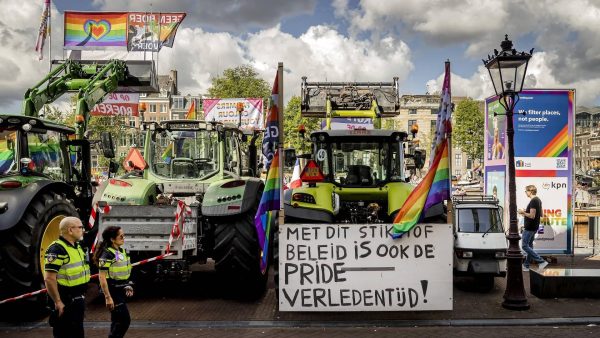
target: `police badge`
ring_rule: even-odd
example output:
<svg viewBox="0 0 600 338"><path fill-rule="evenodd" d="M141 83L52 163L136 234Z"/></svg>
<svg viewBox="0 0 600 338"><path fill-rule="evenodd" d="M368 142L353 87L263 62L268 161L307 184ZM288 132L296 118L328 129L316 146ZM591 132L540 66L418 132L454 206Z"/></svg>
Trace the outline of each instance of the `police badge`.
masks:
<svg viewBox="0 0 600 338"><path fill-rule="evenodd" d="M45 257L47 261L48 262L50 263L54 261L57 257L57 255L53 253L47 253Z"/></svg>

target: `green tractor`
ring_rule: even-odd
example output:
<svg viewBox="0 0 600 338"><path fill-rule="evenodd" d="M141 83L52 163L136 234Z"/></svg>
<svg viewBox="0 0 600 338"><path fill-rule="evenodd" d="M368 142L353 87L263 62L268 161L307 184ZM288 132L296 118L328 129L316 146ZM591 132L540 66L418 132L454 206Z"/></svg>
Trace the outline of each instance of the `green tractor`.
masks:
<svg viewBox="0 0 600 338"><path fill-rule="evenodd" d="M90 214L93 191L91 176L90 141L85 136L89 113L96 103L101 102L107 93L119 90L150 90L154 81L152 62L136 62L132 64L117 60L96 62L67 60L55 64L56 68L44 79L26 92L22 115L0 115L0 300L43 288L43 258L49 245L59 237L59 223L65 216L78 216L86 223ZM77 125L73 128L42 119L38 113L44 104L51 103L68 91L77 91ZM44 304L42 297L24 300L23 306Z"/></svg>
<svg viewBox="0 0 600 338"><path fill-rule="evenodd" d="M256 175L256 133L251 137L250 146L246 147L247 136L234 126L190 120L175 120L171 121L144 123L142 127L146 134L142 160L129 166L137 169L122 177L110 180L97 191L95 199L103 209L107 204L111 207L109 212L101 214L98 221L100 231L111 225L121 226L127 235L125 246L134 261L165 254L174 223L178 204L182 201L191 209L191 214L178 221L182 234L174 240L170 249L174 254L154 263L142 266L137 270L139 279L162 280L170 279L186 281L195 269L213 259L216 272L223 280L223 285L232 285L231 291L240 290L242 297L256 297L264 291L267 278L260 272L260 250L254 223L254 218L265 184ZM243 155L247 155L249 165L245 171L242 166ZM244 291L234 285L245 285Z"/></svg>

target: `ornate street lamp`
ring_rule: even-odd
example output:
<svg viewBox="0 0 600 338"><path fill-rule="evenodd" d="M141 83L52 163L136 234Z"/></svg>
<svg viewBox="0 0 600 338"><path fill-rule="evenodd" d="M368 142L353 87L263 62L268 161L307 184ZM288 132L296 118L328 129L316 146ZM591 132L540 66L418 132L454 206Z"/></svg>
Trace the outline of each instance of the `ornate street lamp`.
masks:
<svg viewBox="0 0 600 338"><path fill-rule="evenodd" d="M526 310L530 308L524 288L522 269L522 255L519 246L520 236L518 230L515 175L514 140L514 125L513 120L514 108L519 99L519 94L522 89L529 61L533 52L533 48L529 53L516 51L511 40L505 34L505 40L501 42L501 51L494 50L494 56L488 55L488 59L482 61L488 70L493 83L494 89L501 105L505 108L507 124L506 130L508 151L509 209L509 246L507 254L507 284L502 305L505 308L513 310Z"/></svg>

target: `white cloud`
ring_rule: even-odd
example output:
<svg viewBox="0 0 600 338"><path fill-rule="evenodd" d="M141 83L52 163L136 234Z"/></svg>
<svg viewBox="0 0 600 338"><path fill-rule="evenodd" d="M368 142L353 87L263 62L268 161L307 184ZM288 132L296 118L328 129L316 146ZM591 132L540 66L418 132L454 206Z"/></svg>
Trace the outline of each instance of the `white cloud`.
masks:
<svg viewBox="0 0 600 338"><path fill-rule="evenodd" d="M109 11L142 11L165 12L187 12L187 17L182 24L187 27L208 27L218 30L223 30L231 32L242 33L249 29L271 27L280 22L283 18L303 14L313 13L317 0L289 1L255 0L234 1L212 0L146 0L126 1L104 0L94 0L93 2L96 8Z"/></svg>
<svg viewBox="0 0 600 338"><path fill-rule="evenodd" d="M41 18L43 1L13 1L1 0L0 5L0 47L0 107L5 107L0 112L5 113L20 113L20 104L27 88L40 81L47 73L49 68L48 57L48 47L50 42L47 38L43 61L38 61L38 55L34 49ZM61 17L53 6L52 11L52 24L53 36L62 36ZM58 58L60 41L53 41L53 58Z"/></svg>
<svg viewBox="0 0 600 338"><path fill-rule="evenodd" d="M268 83L273 83L278 62L284 62L284 96L286 101L293 95L299 95L301 77L306 76L312 81L391 81L395 75L404 80L413 67L410 61L410 50L405 43L388 38L376 43L346 37L329 26L314 26L298 37L282 32L279 25L250 35L244 39L225 33L210 33L197 29L182 29L179 33L173 50L163 49L168 52L160 55L160 66L164 73L169 68L179 69L179 77L181 92L204 93L210 86L210 79L221 74L224 69L234 67L241 64L251 64Z"/></svg>

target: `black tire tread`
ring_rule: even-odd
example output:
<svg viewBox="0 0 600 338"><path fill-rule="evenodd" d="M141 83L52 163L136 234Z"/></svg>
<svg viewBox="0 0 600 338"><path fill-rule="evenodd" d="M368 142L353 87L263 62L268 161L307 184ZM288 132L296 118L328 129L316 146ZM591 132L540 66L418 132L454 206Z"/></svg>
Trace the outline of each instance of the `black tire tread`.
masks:
<svg viewBox="0 0 600 338"><path fill-rule="evenodd" d="M19 223L0 236L0 298L4 299L40 289L43 285L43 280L39 265L44 263L38 261L42 235L49 221L58 215L71 216L79 216L75 208L65 195L51 191L45 191L34 198L28 206Z"/></svg>

